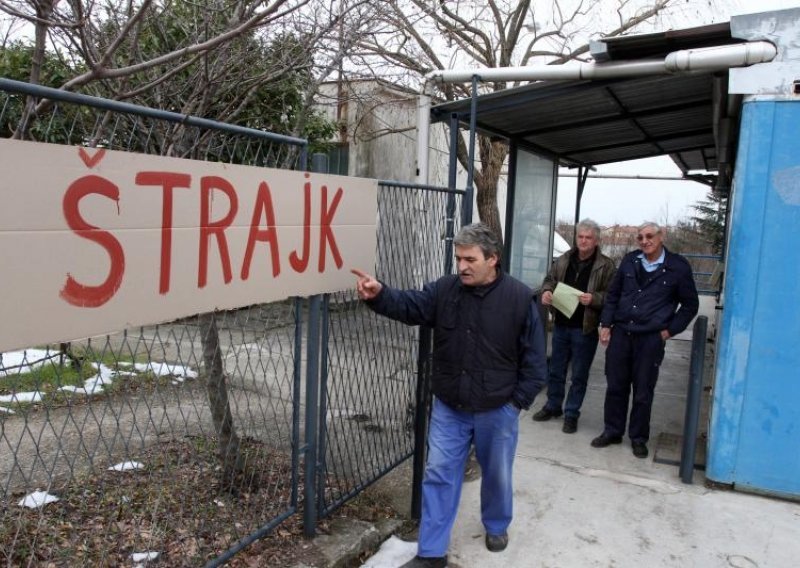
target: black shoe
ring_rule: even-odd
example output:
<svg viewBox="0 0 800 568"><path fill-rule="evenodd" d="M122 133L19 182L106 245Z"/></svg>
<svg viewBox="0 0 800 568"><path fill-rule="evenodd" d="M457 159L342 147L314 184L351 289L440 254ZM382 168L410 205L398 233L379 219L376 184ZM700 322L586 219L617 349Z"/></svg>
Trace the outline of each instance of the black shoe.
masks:
<svg viewBox="0 0 800 568"><path fill-rule="evenodd" d="M577 417L565 416L562 428L562 432L570 434L577 432L577 425L578 421Z"/></svg>
<svg viewBox="0 0 800 568"><path fill-rule="evenodd" d="M612 444L620 444L622 440L621 436L610 436L605 433L603 433L591 441L591 446L597 448L603 448L608 446Z"/></svg>
<svg viewBox="0 0 800 568"><path fill-rule="evenodd" d="M486 547L489 551L494 552L498 552L502 551L507 547L508 541L508 537L507 533L500 535L494 535L486 534L485 541Z"/></svg>
<svg viewBox="0 0 800 568"><path fill-rule="evenodd" d="M551 410L546 407L544 407L533 415L533 421L547 421L553 418L559 417L563 414L562 410Z"/></svg>
<svg viewBox="0 0 800 568"><path fill-rule="evenodd" d="M632 442L632 451L634 455L638 458L646 458L649 454L647 446L644 442Z"/></svg>
<svg viewBox="0 0 800 568"><path fill-rule="evenodd" d="M447 556L439 557L424 557L416 556L411 560L403 565L399 568L447 568Z"/></svg>

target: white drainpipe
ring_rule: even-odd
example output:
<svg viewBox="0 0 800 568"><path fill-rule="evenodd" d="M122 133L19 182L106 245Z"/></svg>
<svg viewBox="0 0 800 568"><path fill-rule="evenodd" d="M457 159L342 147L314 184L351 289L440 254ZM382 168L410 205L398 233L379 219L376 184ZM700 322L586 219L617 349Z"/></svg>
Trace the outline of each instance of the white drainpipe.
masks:
<svg viewBox="0 0 800 568"><path fill-rule="evenodd" d="M426 81L423 91L419 96L417 128L418 135L417 154L417 166L416 177L417 183L428 184L429 178L429 156L430 114L432 99L430 92L431 88L430 82ZM424 144L420 142L424 139Z"/></svg>
<svg viewBox="0 0 800 568"><path fill-rule="evenodd" d="M429 153L430 115L433 83L470 82L475 74L482 82L505 81L526 81L604 79L721 70L771 61L778 54L775 45L764 40L723 46L678 51L668 54L664 59L602 63L569 63L561 65L540 65L521 67L489 68L475 68L456 70L436 70L427 74L419 100L417 168L417 183L428 184Z"/></svg>

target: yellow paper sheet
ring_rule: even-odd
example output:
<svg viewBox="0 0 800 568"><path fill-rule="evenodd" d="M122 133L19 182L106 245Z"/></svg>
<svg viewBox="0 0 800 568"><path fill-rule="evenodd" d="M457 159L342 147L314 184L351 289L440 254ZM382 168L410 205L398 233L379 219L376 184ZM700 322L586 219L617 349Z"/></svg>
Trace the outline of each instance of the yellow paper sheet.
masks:
<svg viewBox="0 0 800 568"><path fill-rule="evenodd" d="M579 303L579 297L583 292L575 288L559 282L555 287L552 298L552 305L568 318L572 317Z"/></svg>

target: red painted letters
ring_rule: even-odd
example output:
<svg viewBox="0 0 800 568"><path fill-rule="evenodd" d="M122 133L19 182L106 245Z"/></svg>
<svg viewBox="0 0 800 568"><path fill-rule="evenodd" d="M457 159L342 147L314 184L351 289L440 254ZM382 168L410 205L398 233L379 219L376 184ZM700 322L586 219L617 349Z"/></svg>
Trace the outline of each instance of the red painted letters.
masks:
<svg viewBox="0 0 800 568"><path fill-rule="evenodd" d="M98 307L109 301L121 286L125 268L125 254L121 243L112 233L91 225L80 215L79 204L84 197L95 194L120 202L120 189L106 178L89 174L69 185L63 199L63 213L69 227L79 236L103 246L110 258L109 273L104 282L97 286L81 284L69 273L60 296L70 304L83 307ZM199 242L197 288L205 288L208 282L209 253L212 237L216 240L224 283L229 284L233 279L231 255L226 230L233 225L239 210L239 197L233 184L219 176L202 176L200 180ZM164 295L170 293L176 188L192 190L192 175L185 173L162 171L142 171L135 174L135 185L161 188L161 242L158 293ZM279 243L280 228L277 224L271 189L267 182L261 181L255 196L240 274L242 282L250 278L257 242L268 243L273 277L279 277L281 270L281 257ZM325 272L328 251L337 269L342 269L343 261L334 232L334 219L344 194L343 188L338 187L329 204L329 191L327 185L320 185L318 272ZM309 173L305 175L301 245L287 256L293 272L302 274L307 270L311 255L312 186ZM103 157L101 152L91 157L82 151L79 155L87 166L94 167Z"/></svg>
<svg viewBox="0 0 800 568"><path fill-rule="evenodd" d="M89 175L80 178L71 184L65 193L62 204L63 213L68 225L78 236L97 243L106 250L110 258L110 264L108 276L102 284L94 286L79 283L68 273L66 282L59 296L72 305L79 307L99 307L109 301L119 288L122 282L125 266L124 252L118 240L109 232L100 230L83 219L79 209L79 200L88 195L97 194L119 202L119 188L106 179L95 175Z"/></svg>
<svg viewBox="0 0 800 568"><path fill-rule="evenodd" d="M261 181L256 199L241 273L241 277L243 281L248 279L251 261L256 241L260 240L269 242L270 247L273 277L280 273L280 263L277 233L275 226L275 218L269 186ZM262 209L266 217L267 228L259 229Z"/></svg>
<svg viewBox="0 0 800 568"><path fill-rule="evenodd" d="M238 209L238 201L236 192L233 186L225 179L217 176L203 176L201 180L200 240L199 251L198 288L204 288L207 282L208 260L208 249L209 241L212 235L216 237L220 254L223 272L223 279L226 284L230 282L232 278L231 265L227 242L224 231L233 222ZM225 217L217 221L210 221L213 192L216 188L227 195L229 202L229 210Z"/></svg>
<svg viewBox="0 0 800 568"><path fill-rule="evenodd" d="M303 247L302 258L297 253L297 251L293 251L290 255L289 260L292 267L296 272L301 273L305 272L309 261L310 239L311 200L311 184L307 181L304 185L304 200L303 235ZM306 179L310 178L310 174L305 174Z"/></svg>
<svg viewBox="0 0 800 568"><path fill-rule="evenodd" d="M159 293L163 295L169 292L171 264L172 236L173 204L173 189L177 187L182 188L190 188L191 176L187 174L183 174L167 172L141 172L136 175L136 184L143 185L161 186L163 190L162 200L161 259Z"/></svg>
<svg viewBox="0 0 800 568"><path fill-rule="evenodd" d="M343 188L338 188L329 210L327 201L328 191L327 186L322 185L322 199L320 225L320 245L318 270L321 274L325 269L325 253L326 243L329 245L337 268L341 269L343 262L337 246L333 232L331 228L331 224L337 208L343 194Z"/></svg>

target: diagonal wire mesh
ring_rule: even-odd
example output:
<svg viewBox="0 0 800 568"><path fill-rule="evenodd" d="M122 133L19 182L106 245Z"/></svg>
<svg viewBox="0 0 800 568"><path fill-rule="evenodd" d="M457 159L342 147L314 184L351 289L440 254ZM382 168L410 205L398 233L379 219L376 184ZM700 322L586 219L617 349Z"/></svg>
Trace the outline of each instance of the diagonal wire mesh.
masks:
<svg viewBox="0 0 800 568"><path fill-rule="evenodd" d="M413 424L417 375L418 329L377 316L359 302L353 291L330 295L328 307L326 374L322 384L326 406L321 409L320 447L323 464L318 494L322 514L329 513L412 454L414 445ZM394 287L415 288L442 275L448 268L448 227L457 232L456 211L460 211L461 191L436 190L428 187L383 182L379 187L378 206L379 221L376 277Z"/></svg>
<svg viewBox="0 0 800 568"><path fill-rule="evenodd" d="M0 355L0 566L69 566L134 565L148 560L171 566L194 566L215 562L276 525L298 508L299 358L297 343L301 313L300 301L293 300L206 314L66 344L44 345ZM305 142L255 131L72 94L37 91L3 80L0 84L0 136L62 144L88 146L257 166L296 167L304 154ZM32 110L45 94L52 100Z"/></svg>
<svg viewBox="0 0 800 568"><path fill-rule="evenodd" d="M293 301L193 317L189 319L69 344L64 350L47 346L4 355L0 377L1 403L0 464L3 502L0 541L4 543L2 563L10 566L68 562L70 566L126 563L133 553L157 551L169 565L198 566L296 506L296 458L293 454L296 393L294 340L296 309ZM226 388L228 420L238 438L234 444L223 435L212 399L218 392L211 377L215 362L221 366ZM59 500L40 508L20 506L50 496ZM203 338L214 326L218 342L211 352ZM219 474L228 463L230 474Z"/></svg>

